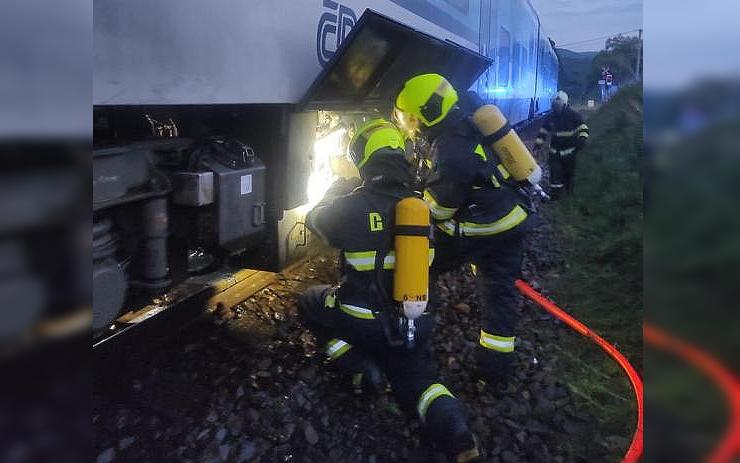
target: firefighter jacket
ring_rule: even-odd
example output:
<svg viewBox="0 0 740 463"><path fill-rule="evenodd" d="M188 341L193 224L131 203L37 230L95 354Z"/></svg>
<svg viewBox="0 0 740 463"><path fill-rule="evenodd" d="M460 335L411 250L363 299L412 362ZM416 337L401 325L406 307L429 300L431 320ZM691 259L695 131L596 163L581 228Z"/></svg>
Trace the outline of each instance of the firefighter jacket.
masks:
<svg viewBox="0 0 740 463"><path fill-rule="evenodd" d="M393 232L396 203L400 200L414 195L411 185L414 179L403 156L376 153L366 167L364 184L350 193L338 196L330 190L325 197L307 216L307 226L331 246L340 250L340 285L336 293L338 307L346 313L360 319L374 319L377 311L392 302L393 276L395 258L393 247ZM397 164L391 167L388 163Z"/></svg>
<svg viewBox="0 0 740 463"><path fill-rule="evenodd" d="M584 122L583 117L567 105L561 112L552 112L547 115L535 141L535 146L539 147L544 144L546 138L551 135L550 149L550 153L565 156L571 155L581 149L589 135L589 131L588 127Z"/></svg>
<svg viewBox="0 0 740 463"><path fill-rule="evenodd" d="M433 172L426 184L424 199L428 203L436 228L451 236L488 236L501 234L522 226L527 221L528 213L524 206L524 202L505 167L501 164L496 155L479 143L479 135L472 125L460 114L451 114L442 126L429 135L431 139L431 156L433 163Z"/></svg>

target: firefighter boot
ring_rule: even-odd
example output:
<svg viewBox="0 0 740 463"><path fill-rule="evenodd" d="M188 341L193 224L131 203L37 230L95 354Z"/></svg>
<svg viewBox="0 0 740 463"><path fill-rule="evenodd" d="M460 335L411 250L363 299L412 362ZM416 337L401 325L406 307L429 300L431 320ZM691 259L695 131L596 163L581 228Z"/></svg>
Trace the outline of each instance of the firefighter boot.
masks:
<svg viewBox="0 0 740 463"><path fill-rule="evenodd" d="M426 414L424 432L425 438L439 446L451 462L462 463L478 461L480 454L475 436L469 428L465 415L458 400L449 396L444 396L434 401L430 406Z"/></svg>

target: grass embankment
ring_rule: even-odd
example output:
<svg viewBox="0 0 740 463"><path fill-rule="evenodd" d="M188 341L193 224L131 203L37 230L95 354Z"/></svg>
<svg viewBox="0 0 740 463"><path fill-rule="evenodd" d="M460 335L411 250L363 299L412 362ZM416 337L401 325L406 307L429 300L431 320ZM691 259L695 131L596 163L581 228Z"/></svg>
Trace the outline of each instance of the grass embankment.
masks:
<svg viewBox="0 0 740 463"><path fill-rule="evenodd" d="M557 203L554 209L554 221L565 259L564 268L556 280L549 283L557 301L571 313L618 347L638 370L642 371L642 246L643 224L642 193L639 171L642 154L642 91L638 86L623 90L588 119L591 134L587 147L579 153L574 194ZM631 390L619 367L597 348L574 335L564 340L563 349L571 358L562 374L575 394L599 421L599 427L606 436L624 436L603 444L617 460L624 450L634 428L635 409Z"/></svg>

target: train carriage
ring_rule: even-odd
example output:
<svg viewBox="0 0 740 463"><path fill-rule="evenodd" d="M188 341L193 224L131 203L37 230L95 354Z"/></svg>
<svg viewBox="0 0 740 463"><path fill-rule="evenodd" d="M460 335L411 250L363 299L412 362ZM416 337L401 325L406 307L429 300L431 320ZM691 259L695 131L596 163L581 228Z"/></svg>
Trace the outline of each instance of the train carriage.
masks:
<svg viewBox="0 0 740 463"><path fill-rule="evenodd" d="M420 72L440 72L460 88L472 88L501 107L512 123L523 122L548 109L550 96L556 91L558 62L533 9L527 0L274 0L266 3L241 0L109 0L94 2L93 313L97 339L111 340L121 331L165 315L182 300L189 301L195 314L209 298L238 279L242 267L278 271L305 255L311 239L304 223L305 213L327 187L340 162L347 133L346 121L389 112L393 95L405 79ZM158 305L151 309L151 298L163 294ZM124 311L139 315L115 321Z"/></svg>

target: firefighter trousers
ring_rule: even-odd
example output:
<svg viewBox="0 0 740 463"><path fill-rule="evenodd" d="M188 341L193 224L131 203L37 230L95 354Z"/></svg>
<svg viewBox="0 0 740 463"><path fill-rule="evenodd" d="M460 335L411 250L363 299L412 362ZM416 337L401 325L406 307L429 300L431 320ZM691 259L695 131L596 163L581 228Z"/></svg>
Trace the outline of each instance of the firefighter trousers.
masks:
<svg viewBox="0 0 740 463"><path fill-rule="evenodd" d="M298 304L300 317L304 323L315 335L320 346L324 347L329 360L348 373L359 373L368 360L374 362L386 376L396 399L404 412L421 420L423 429L427 437L437 442L444 442L443 450L453 455L474 445L462 407L457 398L440 382L428 343L431 334L433 321L431 316L425 314L417 320L417 341L414 348L388 346L380 319L365 314L360 319L349 310L344 310L340 302L333 300L334 287L321 285L309 288L301 297Z"/></svg>
<svg viewBox="0 0 740 463"><path fill-rule="evenodd" d="M441 305L437 283L439 275L458 268L464 264L474 264L477 293L479 301L481 322L477 355L477 361L481 378L490 383L501 383L506 379L511 369L515 344L515 334L521 301L515 282L521 276L521 269L525 232L515 229L504 234L481 237L452 237L436 229L434 238L435 256L431 271L432 287L431 303L435 308Z"/></svg>
<svg viewBox="0 0 740 463"><path fill-rule="evenodd" d="M550 172L550 196L554 199L560 198L564 192L571 193L572 191L576 162L576 152L566 155L561 155L559 152L555 153L550 152L548 161Z"/></svg>

